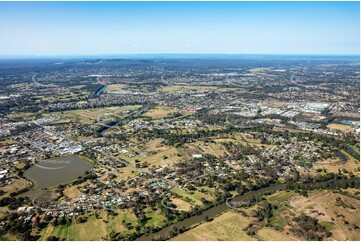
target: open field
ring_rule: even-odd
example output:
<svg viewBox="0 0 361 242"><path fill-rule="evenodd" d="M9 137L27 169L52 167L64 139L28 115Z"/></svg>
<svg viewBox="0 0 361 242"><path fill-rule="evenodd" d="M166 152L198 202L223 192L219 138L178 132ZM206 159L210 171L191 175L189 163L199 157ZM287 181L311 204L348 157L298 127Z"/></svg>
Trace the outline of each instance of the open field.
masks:
<svg viewBox="0 0 361 242"><path fill-rule="evenodd" d="M34 113L28 112L22 112L20 113L12 114L8 115L9 118L16 119L24 119L34 116Z"/></svg>
<svg viewBox="0 0 361 242"><path fill-rule="evenodd" d="M144 112L144 116L151 117L153 119L160 119L166 117L171 114L176 112L178 110L175 108L164 106L158 106L156 107L151 109L145 113Z"/></svg>
<svg viewBox="0 0 361 242"><path fill-rule="evenodd" d="M154 151L158 152L163 151L168 149L169 147L162 144L163 139L157 138L159 139L153 139L149 141L145 144L146 146L147 151L149 152Z"/></svg>
<svg viewBox="0 0 361 242"><path fill-rule="evenodd" d="M76 198L81 196L82 194L76 186L71 186L69 187L63 190L65 191L63 192L66 197L71 198Z"/></svg>
<svg viewBox="0 0 361 242"><path fill-rule="evenodd" d="M16 241L17 239L15 235L9 233L5 233L7 234L0 236L0 240L3 241Z"/></svg>
<svg viewBox="0 0 361 242"><path fill-rule="evenodd" d="M164 225L165 220L165 216L163 214L159 213L156 211L147 211L146 216L148 220L147 221L146 226L149 226L154 227L158 226L160 227Z"/></svg>
<svg viewBox="0 0 361 242"><path fill-rule="evenodd" d="M273 195L267 197L268 201L278 206L270 220L270 226L274 227L285 236L290 228L288 224L294 217L299 216L302 212L317 219L321 225L322 225L334 235L329 239L334 240L359 240L359 229L354 229L353 226L355 225L359 226L360 214L359 216L360 208L359 210L360 201L337 193L333 193L330 191L314 191L307 197L305 197L293 192L278 192ZM340 199L339 203L336 199ZM348 224L344 222L347 220Z"/></svg>
<svg viewBox="0 0 361 242"><path fill-rule="evenodd" d="M175 204L177 206L177 210L190 211L191 207L192 207L191 204L188 203L178 198L172 198L171 200L173 204Z"/></svg>
<svg viewBox="0 0 361 242"><path fill-rule="evenodd" d="M117 174L117 178L115 178L115 181L124 180L128 179L135 176L139 173L136 169L129 167L123 167L125 168L121 168L117 171L119 171Z"/></svg>
<svg viewBox="0 0 361 242"><path fill-rule="evenodd" d="M95 216L91 216L87 221L87 222L80 224L72 224L74 225L69 227L70 230L74 229L75 230L75 234L78 240L100 240L101 238L106 236L106 227L102 220L100 219L96 219Z"/></svg>
<svg viewBox="0 0 361 242"><path fill-rule="evenodd" d="M16 140L10 139L6 139L8 140L0 141L0 146L6 145L10 145L18 143Z"/></svg>
<svg viewBox="0 0 361 242"><path fill-rule="evenodd" d="M353 127L349 125L339 124L329 124L327 127L334 130L338 130L343 132L346 133L351 132L353 131Z"/></svg>
<svg viewBox="0 0 361 242"><path fill-rule="evenodd" d="M293 192L294 191L288 192L280 191L282 192L277 192L267 197L267 201L270 201L268 202L276 204L278 205L289 200L291 198L297 195L297 193Z"/></svg>
<svg viewBox="0 0 361 242"><path fill-rule="evenodd" d="M290 241L295 240L297 239L293 238L290 236L276 230L271 228L266 227L261 229L257 232L258 237L262 240L267 241L267 240L274 241Z"/></svg>
<svg viewBox="0 0 361 242"><path fill-rule="evenodd" d="M10 193L19 191L20 190L31 186L31 183L25 179L19 178L20 179L15 179L14 182L8 185L1 187L0 186L0 190L2 190L6 193L0 197L5 197L9 196Z"/></svg>
<svg viewBox="0 0 361 242"><path fill-rule="evenodd" d="M218 88L219 87L211 86L203 86L185 85L173 85L171 86L166 86L161 88L160 91L165 92L179 92L196 91L200 91L213 90L217 90Z"/></svg>
<svg viewBox="0 0 361 242"><path fill-rule="evenodd" d="M179 161L181 157L179 157L175 154L178 154L177 148L173 147L170 147L160 152L148 153L147 155L143 155L141 154L130 158L128 154L121 156L123 158L130 162L131 164L135 166L137 160L141 161L139 162L141 163L146 161L149 165L150 166L160 167L166 165L171 165L177 161Z"/></svg>
<svg viewBox="0 0 361 242"><path fill-rule="evenodd" d="M173 188L173 190L172 191L178 195L184 198L186 198L190 199L189 203L193 206L197 205L201 206L202 204L202 202L198 199L187 192L186 191L186 190L178 188Z"/></svg>
<svg viewBox="0 0 361 242"><path fill-rule="evenodd" d="M272 240L290 240L295 239L288 224L296 217L303 213L318 220L319 223L332 233L332 236L326 240L359 240L359 229L355 229L354 226L359 226L360 214L360 202L359 200L326 190L324 191L316 191L310 192L308 197L305 197L295 192L280 191L266 197L267 201L277 206L277 209L273 210L273 215L270 219L270 224L271 228L264 228L258 232L259 239ZM305 238L296 238L298 240Z"/></svg>
<svg viewBox="0 0 361 242"><path fill-rule="evenodd" d="M269 70L269 68L259 67L261 68L255 68L248 70L253 73L258 73L263 72L267 70Z"/></svg>
<svg viewBox="0 0 361 242"><path fill-rule="evenodd" d="M60 115L64 117L60 120L56 122L58 122L62 121L63 122L67 120L71 120L76 122L87 123L93 122L101 118L105 118L120 117L124 115L124 112L131 111L136 109L140 107L139 105L134 105L132 106L122 106L106 107L102 108L86 109L72 110L61 112L55 112L47 114L46 116Z"/></svg>
<svg viewBox="0 0 361 242"><path fill-rule="evenodd" d="M85 87L85 85L74 85L76 86L71 86L71 88L77 89L81 89Z"/></svg>
<svg viewBox="0 0 361 242"><path fill-rule="evenodd" d="M124 211L119 211L115 211L119 214L115 216L107 216L108 222L106 225L106 230L108 234L112 231L118 232L122 232L123 233L127 231L127 229L123 224L122 222L123 220L130 224L135 225L137 220L136 216L133 214L123 210Z"/></svg>
<svg viewBox="0 0 361 242"><path fill-rule="evenodd" d="M112 85L108 85L105 91L106 92L115 92L123 90L128 86L124 84L110 84Z"/></svg>
<svg viewBox="0 0 361 242"><path fill-rule="evenodd" d="M229 211L215 218L213 221L204 223L171 239L175 241L198 240L204 241L229 240L256 240L248 235L242 230L247 227L251 221L247 218L238 213L232 212L234 211Z"/></svg>
<svg viewBox="0 0 361 242"><path fill-rule="evenodd" d="M227 151L222 144L218 143L208 143L202 142L198 141L200 142L196 142L189 144L186 145L187 149L184 155L189 156L187 157L191 158L193 154L199 154L197 153L204 154L209 154L217 157L221 157L228 153Z"/></svg>
<svg viewBox="0 0 361 242"><path fill-rule="evenodd" d="M100 219L96 219L95 216L91 216L85 223L77 223L79 224L74 223L69 226L65 225L59 225L55 227L51 226L48 227L43 230L41 240L46 240L50 236L55 236L62 239L69 240L101 240L102 237L106 236L106 227L104 222Z"/></svg>
<svg viewBox="0 0 361 242"><path fill-rule="evenodd" d="M119 210L115 216L111 215L106 215L105 211L101 213L98 219L93 215L88 217L86 222L82 223L78 223L74 221L70 226L64 225L53 226L51 225L41 231L41 236L40 240L46 240L50 236L55 236L61 239L70 240L78 240L82 241L87 240L101 240L108 234L112 231L119 232L125 232L126 229L122 223L122 219L126 222L134 225L137 219L134 214L132 214L126 211L121 211ZM106 223L102 220L106 217L108 222Z"/></svg>
<svg viewBox="0 0 361 242"><path fill-rule="evenodd" d="M325 169L329 172L332 172L337 173L339 169L341 170L345 169L350 172L354 174L360 174L360 173L359 169L360 165L359 161L344 151L340 152L345 155L347 157L348 161L345 163L339 160L339 158L335 159L336 160L320 161L316 162L314 166L315 169L320 168Z"/></svg>

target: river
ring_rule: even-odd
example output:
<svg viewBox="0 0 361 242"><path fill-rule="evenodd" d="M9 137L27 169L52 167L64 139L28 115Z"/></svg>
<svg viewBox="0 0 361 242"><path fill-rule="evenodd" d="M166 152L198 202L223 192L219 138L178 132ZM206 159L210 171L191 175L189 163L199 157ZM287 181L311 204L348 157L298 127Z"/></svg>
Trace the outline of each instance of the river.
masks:
<svg viewBox="0 0 361 242"><path fill-rule="evenodd" d="M224 212L231 208L233 204L236 209L239 206L236 206L237 202L246 202L250 200L254 196L266 195L268 193L273 193L277 191L286 189L287 185L285 184L274 184L267 187L258 190L246 192L244 195L237 196L233 198L228 201L204 211L200 215L196 215L188 218L166 227L161 230L157 232L142 236L136 239L138 241L143 241L160 240L162 236L162 238L166 238L170 237L170 232L174 230L175 227L179 228L183 227L187 228L205 221L206 217L211 218ZM360 179L357 177L353 178L344 179L336 180L332 180L320 182L317 182L318 188L325 184L334 184L340 183L346 181L352 181L356 183L359 190L360 184ZM310 186L315 185L315 183L311 183ZM317 190L317 187L312 188Z"/></svg>
<svg viewBox="0 0 361 242"><path fill-rule="evenodd" d="M174 227L179 227L177 228L183 227L187 228L191 226L205 221L206 217L210 218L222 213L226 211L230 208L229 204L250 200L254 196L261 195L265 194L269 192L272 193L278 190L286 189L286 184L275 184L268 187L262 188L258 190L248 192L243 195L238 196L234 198L229 201L213 207L207 210L203 211L200 215L196 215L185 219L167 227L157 232L142 236L136 239L138 241L150 241L154 239L158 240L162 237L168 237L169 232L173 231Z"/></svg>

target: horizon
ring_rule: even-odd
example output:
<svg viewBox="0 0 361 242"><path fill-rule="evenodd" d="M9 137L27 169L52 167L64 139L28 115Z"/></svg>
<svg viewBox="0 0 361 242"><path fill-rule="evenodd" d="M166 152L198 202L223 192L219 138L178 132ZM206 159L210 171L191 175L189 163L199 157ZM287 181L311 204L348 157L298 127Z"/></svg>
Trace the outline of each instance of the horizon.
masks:
<svg viewBox="0 0 361 242"><path fill-rule="evenodd" d="M199 57L216 58L223 57L227 59L227 57L230 58L242 57L243 59L246 57L347 57L360 58L360 54L318 54L304 53L306 54L298 53L283 54L271 53L260 54L240 53L135 53L131 54L100 54L84 55L80 54L48 55L0 55L0 60L5 60L9 59L13 60L30 59L65 59L63 60L72 59L79 59L83 58L90 59L110 59L133 58L167 58L171 59L175 58L181 58L191 59Z"/></svg>
<svg viewBox="0 0 361 242"><path fill-rule="evenodd" d="M80 56L137 55L197 54L226 55L360 55L360 3L352 2L0 2L0 59L4 56Z"/></svg>

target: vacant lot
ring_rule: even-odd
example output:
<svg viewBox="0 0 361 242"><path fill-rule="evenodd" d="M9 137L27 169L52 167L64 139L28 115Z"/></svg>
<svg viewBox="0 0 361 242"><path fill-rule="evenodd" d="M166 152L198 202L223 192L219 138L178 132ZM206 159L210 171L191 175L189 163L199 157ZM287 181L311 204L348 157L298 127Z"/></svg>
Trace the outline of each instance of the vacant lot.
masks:
<svg viewBox="0 0 361 242"><path fill-rule="evenodd" d="M189 144L187 144L184 146L188 149L187 150L185 153L186 156L187 154L190 159L194 154L209 154L217 157L221 157L228 153L227 151L222 144L218 143L208 143L202 142L198 141L200 142L196 142Z"/></svg>
<svg viewBox="0 0 361 242"><path fill-rule="evenodd" d="M160 91L167 92L179 92L196 91L200 91L215 90L220 88L213 86L199 86L185 85L183 86L179 85L176 85L172 86L166 86L161 88Z"/></svg>
<svg viewBox="0 0 361 242"><path fill-rule="evenodd" d="M160 119L166 117L171 114L176 112L177 110L176 108L164 106L158 106L156 107L151 109L143 115L149 117L151 117L153 119Z"/></svg>
<svg viewBox="0 0 361 242"><path fill-rule="evenodd" d="M331 124L327 126L329 128L334 130L338 130L346 133L350 132L354 131L353 130L352 126L348 125L340 124Z"/></svg>
<svg viewBox="0 0 361 242"><path fill-rule="evenodd" d="M186 189L175 188L174 187L172 191L178 195L182 197L183 197L182 200L189 199L189 203L193 205L191 206L199 205L199 206L203 205L201 201L197 198L186 191Z"/></svg>
<svg viewBox="0 0 361 242"><path fill-rule="evenodd" d="M255 68L248 70L253 73L258 73L263 72L267 70L269 70L269 68L259 67L261 68Z"/></svg>
<svg viewBox="0 0 361 242"><path fill-rule="evenodd" d="M1 187L0 186L0 190L4 191L6 193L0 197L5 197L9 196L10 193L19 191L20 190L31 186L31 183L25 179L19 178L20 179L15 179L14 182L8 185Z"/></svg>
<svg viewBox="0 0 361 242"><path fill-rule="evenodd" d="M292 191L291 192L281 191L266 197L267 201L277 206L277 208L273 210L273 215L270 219L269 225L272 229L276 229L277 233L273 231L261 229L258 234L260 239L271 240L292 240L286 237L295 236L290 231L291 226L287 225L296 217L303 213L318 220L319 223L332 233L332 237L326 239L329 240L359 240L360 212L360 201L356 199L326 190L318 191L309 192L308 196L306 197ZM305 238L297 238L299 241ZM281 238L281 234L285 237ZM354 191L350 190L351 194Z"/></svg>
<svg viewBox="0 0 361 242"><path fill-rule="evenodd" d="M118 182L120 180L126 180L137 175L138 175L139 172L135 169L130 167L123 167L125 168L120 168L118 169L117 178L115 178L115 181Z"/></svg>
<svg viewBox="0 0 361 242"><path fill-rule="evenodd" d="M177 210L190 211L191 207L192 207L191 204L188 203L178 198L172 198L171 200L173 204L174 204L178 207L176 208Z"/></svg>
<svg viewBox="0 0 361 242"><path fill-rule="evenodd" d="M60 225L55 227L51 225L41 231L41 240L46 240L50 236L55 236L61 239L66 240L82 240L80 241L89 240L101 240L108 234L112 231L119 232L125 232L128 230L122 225L122 220L128 223L135 224L137 219L134 214L132 214L126 211L122 211L118 210L116 216L106 215L105 212L101 213L99 219L94 216L89 216L86 222L82 223L78 223L74 222L69 226L65 225ZM104 221L105 218L108 222L106 224Z"/></svg>
<svg viewBox="0 0 361 242"><path fill-rule="evenodd" d="M149 167L153 166L158 167L160 167L170 165L170 166L174 164L175 162L179 161L181 157L180 158L177 154L179 153L177 149L178 148L172 147L163 146L164 148L153 151L149 151L145 154L146 153L141 153L135 156L129 157L132 152L130 151L127 153L120 156L121 157L129 162L133 165L135 166L137 159L141 163L145 162L149 163ZM141 150L135 149L135 151L137 151L141 152Z"/></svg>
<svg viewBox="0 0 361 242"><path fill-rule="evenodd" d="M71 187L64 189L64 195L69 198L77 198L81 196L82 194L76 186L71 186Z"/></svg>
<svg viewBox="0 0 361 242"><path fill-rule="evenodd" d="M285 241L296 240L296 239L291 237L291 236L285 234L274 229L265 227L258 231L257 234L260 239L263 240L268 241L266 240L277 241Z"/></svg>
<svg viewBox="0 0 361 242"><path fill-rule="evenodd" d="M127 85L123 84L110 84L112 85L108 85L105 91L106 92L115 92L123 90L126 90L127 89Z"/></svg>
<svg viewBox="0 0 361 242"><path fill-rule="evenodd" d="M315 218L328 229L332 232L333 236L332 239L337 240L360 240L360 230L354 228L355 224L358 228L360 225L360 201L356 199L342 195L338 193L334 193L330 191L323 191L321 192L317 191L312 193L311 193L309 197L297 196L291 199L289 203L293 208L296 213L304 213Z"/></svg>
<svg viewBox="0 0 361 242"><path fill-rule="evenodd" d="M325 169L329 172L333 172L337 174L338 170L342 170L344 169L356 175L360 173L359 169L360 165L358 161L353 157L344 151L340 152L346 156L348 160L346 163L342 162L339 158L326 160L317 162L314 167L316 169L318 168Z"/></svg>
<svg viewBox="0 0 361 242"><path fill-rule="evenodd" d="M213 221L202 224L171 239L176 241L195 240L207 241L226 240L256 240L248 235L242 230L247 227L251 221L247 218L238 213L231 211L229 211L215 218Z"/></svg>
<svg viewBox="0 0 361 242"><path fill-rule="evenodd" d="M105 119L109 118L120 117L127 114L125 113L139 108L141 107L138 105L134 105L132 106L125 106L117 107L119 106L111 107L100 108L88 109L72 110L61 112L56 112L47 114L46 116L62 115L64 117L63 119L58 121L71 120L75 122L88 123L90 123L96 121L100 119Z"/></svg>

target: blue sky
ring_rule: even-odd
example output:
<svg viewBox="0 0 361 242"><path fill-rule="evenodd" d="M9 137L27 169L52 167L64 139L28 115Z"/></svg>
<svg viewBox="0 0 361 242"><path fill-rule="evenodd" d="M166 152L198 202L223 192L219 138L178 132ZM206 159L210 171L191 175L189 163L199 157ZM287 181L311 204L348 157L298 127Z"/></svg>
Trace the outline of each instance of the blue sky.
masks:
<svg viewBox="0 0 361 242"><path fill-rule="evenodd" d="M265 54L360 54L360 9L359 2L0 2L0 55L77 55L122 54L179 53L192 53Z"/></svg>

